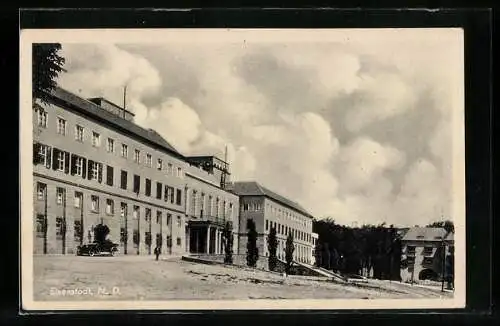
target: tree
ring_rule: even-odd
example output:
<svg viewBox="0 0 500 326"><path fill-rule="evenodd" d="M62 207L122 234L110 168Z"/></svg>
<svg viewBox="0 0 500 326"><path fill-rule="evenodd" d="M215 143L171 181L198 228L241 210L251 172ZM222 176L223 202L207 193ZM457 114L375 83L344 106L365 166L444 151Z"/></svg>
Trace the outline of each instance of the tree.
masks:
<svg viewBox="0 0 500 326"><path fill-rule="evenodd" d="M277 265L277 254L276 256L277 250L278 242L276 234L276 227L271 227L270 230L267 240L268 246L269 257L268 262L269 270L274 271Z"/></svg>
<svg viewBox="0 0 500 326"><path fill-rule="evenodd" d="M108 226L101 223L101 224L96 225L94 228L94 242L101 244L105 242L107 237L110 232L110 230Z"/></svg>
<svg viewBox="0 0 500 326"><path fill-rule="evenodd" d="M288 275L290 273L293 260L293 253L295 249L294 243L294 239L292 233L289 233L286 240L285 255L286 265L285 270Z"/></svg>
<svg viewBox="0 0 500 326"><path fill-rule="evenodd" d="M318 241L316 244L314 251L315 257L315 266L318 267L322 267L322 251L323 249L320 242Z"/></svg>
<svg viewBox="0 0 500 326"><path fill-rule="evenodd" d="M61 71L64 71L63 66L65 62L64 58L57 53L61 50L61 45L58 43L37 43L32 45L32 93L33 99L38 99L45 103L48 103L48 93L52 91L57 86L56 79Z"/></svg>
<svg viewBox="0 0 500 326"><path fill-rule="evenodd" d="M248 239L247 246L247 265L251 267L255 267L259 257L257 245L257 237L258 235L256 229L255 223L252 219L248 219L247 222L247 231L248 229L247 238Z"/></svg>
<svg viewBox="0 0 500 326"><path fill-rule="evenodd" d="M454 225L453 221L449 220L444 220L446 221L441 221L433 222L427 225L427 227L438 228L440 227L445 229L447 233L454 233Z"/></svg>
<svg viewBox="0 0 500 326"><path fill-rule="evenodd" d="M232 264L233 262L233 249L232 251L233 241L232 226L230 222L228 220L225 225L223 230L224 248L225 257L224 258L224 263L227 264Z"/></svg>

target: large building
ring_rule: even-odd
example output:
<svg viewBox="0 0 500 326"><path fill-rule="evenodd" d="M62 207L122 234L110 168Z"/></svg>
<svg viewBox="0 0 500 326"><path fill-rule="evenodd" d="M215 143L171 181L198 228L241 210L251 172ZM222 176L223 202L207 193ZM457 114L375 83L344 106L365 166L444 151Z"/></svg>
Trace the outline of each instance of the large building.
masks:
<svg viewBox="0 0 500 326"><path fill-rule="evenodd" d="M449 233L443 228L419 227L414 227L407 230L402 239L402 247L403 251L401 276L403 281L413 281L430 279L433 280L438 280L443 273L443 268L444 258L442 254L443 247L448 256L453 250L454 246L453 237L453 233Z"/></svg>
<svg viewBox="0 0 500 326"><path fill-rule="evenodd" d="M61 88L57 88L51 93L49 104L36 102L33 111L33 128L34 242L34 253L73 254L78 245L93 240L93 227L99 224L109 226L109 239L120 244L120 252L128 255L151 254L156 245L161 245L163 254L183 254L187 252L222 253L222 229L226 222L230 222L235 233L239 230L238 221L239 202L238 196L223 189L229 176L227 163L212 156L188 157L181 154L154 130L141 128L133 122L134 116L131 112L102 98L84 99Z"/></svg>
<svg viewBox="0 0 500 326"><path fill-rule="evenodd" d="M312 263L311 259L313 251L312 223L313 217L303 208L299 204L288 199L278 194L255 182L235 182L228 185L227 189L239 196L240 218L239 228L237 232L238 244L238 254L246 254L247 232L247 220L252 218L255 223L258 235L257 246L259 251L259 255L267 257L269 255L267 247L267 237L271 227L276 227L278 242L277 255L279 259L285 260L285 248L286 238L289 233L293 234L295 248L294 255L294 260L300 262L308 264Z"/></svg>

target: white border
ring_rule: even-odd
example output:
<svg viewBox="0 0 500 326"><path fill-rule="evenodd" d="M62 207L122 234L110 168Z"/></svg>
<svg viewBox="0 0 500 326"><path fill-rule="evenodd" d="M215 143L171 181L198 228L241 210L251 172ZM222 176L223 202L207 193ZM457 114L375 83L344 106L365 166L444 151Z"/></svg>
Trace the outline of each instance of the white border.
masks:
<svg viewBox="0 0 500 326"><path fill-rule="evenodd" d="M149 301L78 301L73 302L33 301L33 191L32 148L31 81L31 44L42 42L75 43L146 43L171 42L188 43L227 42L253 42L260 43L281 41L306 43L310 42L361 41L365 44L377 43L382 36L386 40L400 38L405 29L380 29L344 29L288 30L240 29L236 30L220 29L138 29L120 30L116 29L100 30L48 30L23 30L20 34L20 153L21 245L20 270L22 309L28 310L166 310L259 309L263 310L276 309L420 309L461 308L465 307L465 173L464 86L463 69L461 75L462 81L456 95L461 110L454 112L453 139L453 192L454 196L453 214L455 225L455 290L453 299L383 299L361 300L354 299L308 300L271 300ZM436 33L436 29L413 29L412 38L425 40L441 38L445 35L454 37L463 44L463 30L449 28ZM464 59L462 50L460 59L463 67Z"/></svg>

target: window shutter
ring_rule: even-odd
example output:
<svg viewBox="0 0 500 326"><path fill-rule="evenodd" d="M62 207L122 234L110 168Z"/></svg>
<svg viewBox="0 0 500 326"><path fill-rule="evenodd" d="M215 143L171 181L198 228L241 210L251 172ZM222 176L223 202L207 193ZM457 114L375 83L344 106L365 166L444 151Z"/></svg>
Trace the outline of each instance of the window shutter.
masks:
<svg viewBox="0 0 500 326"><path fill-rule="evenodd" d="M39 151L41 147L42 146L38 143L33 143L33 164L36 165L40 163L41 161L40 154L39 156Z"/></svg>
<svg viewBox="0 0 500 326"><path fill-rule="evenodd" d="M76 162L77 156L75 154L71 154L71 175L75 175L76 173Z"/></svg>
<svg viewBox="0 0 500 326"><path fill-rule="evenodd" d="M59 150L57 148L53 148L52 155L53 153L52 158L52 166L53 170L57 170L58 166L57 167L58 163L57 157Z"/></svg>
<svg viewBox="0 0 500 326"><path fill-rule="evenodd" d="M98 165L98 169L99 173L98 178L98 182L101 183L102 181L102 176L103 172L102 165L101 163L97 163Z"/></svg>
<svg viewBox="0 0 500 326"><path fill-rule="evenodd" d="M69 172L70 162L70 153L68 152L66 152L64 153L65 157L65 165L64 169L66 174L70 173Z"/></svg>
<svg viewBox="0 0 500 326"><path fill-rule="evenodd" d="M83 159L82 172L82 178L85 179L87 175L87 161L84 157Z"/></svg>
<svg viewBox="0 0 500 326"><path fill-rule="evenodd" d="M51 152L52 148L48 146L47 145L46 160L46 168L50 168L51 164Z"/></svg>
<svg viewBox="0 0 500 326"><path fill-rule="evenodd" d="M88 161L88 180L91 180L93 176L92 169L94 162L95 161L89 160Z"/></svg>

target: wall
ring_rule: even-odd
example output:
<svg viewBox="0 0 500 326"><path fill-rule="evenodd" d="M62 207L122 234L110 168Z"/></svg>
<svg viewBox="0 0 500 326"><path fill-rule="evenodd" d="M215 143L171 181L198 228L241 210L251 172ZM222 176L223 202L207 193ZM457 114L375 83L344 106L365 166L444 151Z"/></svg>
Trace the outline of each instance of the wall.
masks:
<svg viewBox="0 0 500 326"><path fill-rule="evenodd" d="M74 195L76 190L84 193L84 230L103 219L111 229L110 237L115 241L120 240L120 206L122 202L128 204L128 216L131 218L134 204L139 206L141 219L139 223L141 235L140 253L148 253L144 244L144 233L149 227L144 219L146 207L150 209L153 222L151 226L153 247L155 242L155 234L161 228L164 235L162 244L166 244L166 236L169 229L166 225L166 215L172 213L174 224L172 228L173 238L173 252L184 253L185 235L184 197L179 204L165 201L164 190L165 185L181 190L183 198L186 180L183 174L177 176L177 167L184 169L185 163L179 159L119 132L112 130L107 126L68 110L51 105L44 105L48 115L47 128L37 126L37 115L33 111L33 125L34 141L72 153L103 164L102 182L63 172L57 171L42 165L35 165L33 169L34 175L34 187L35 222L37 213L44 213L44 204L39 203L36 197L36 180L48 184L47 208L48 212L48 253L62 253L60 242L55 240L55 217L62 214L60 205L55 204L55 192L57 186L66 189L67 197L67 230L71 235L74 218L81 215L80 211L74 209ZM91 194L100 198L100 210L97 214L90 211ZM66 135L57 134L57 116L66 120ZM75 140L75 128L77 124L84 127L84 142ZM140 175L141 182L139 195L132 191L134 174ZM106 164L113 166L113 186L107 185ZM114 203L114 214L105 214L106 199L112 199ZM92 130L100 134L101 143L99 147L92 146ZM121 170L127 171L127 190L120 188ZM127 223L128 231L127 253L132 247L132 223ZM151 179L151 196L145 196L145 178ZM156 181L162 184L162 199L156 199ZM107 152L107 137L114 139L114 152ZM121 143L128 145L128 158L121 157ZM141 150L141 163L134 162L134 149ZM156 225L156 211L161 211L164 225ZM152 154L152 167L146 165L146 153ZM161 170L157 170L157 158L162 158L163 166ZM41 241L36 239L36 252L40 252ZM68 246L67 254L74 251L75 244ZM176 237L181 238L181 245L177 246ZM179 216L182 224L178 227L177 220ZM168 170L168 163L172 164L172 170Z"/></svg>

